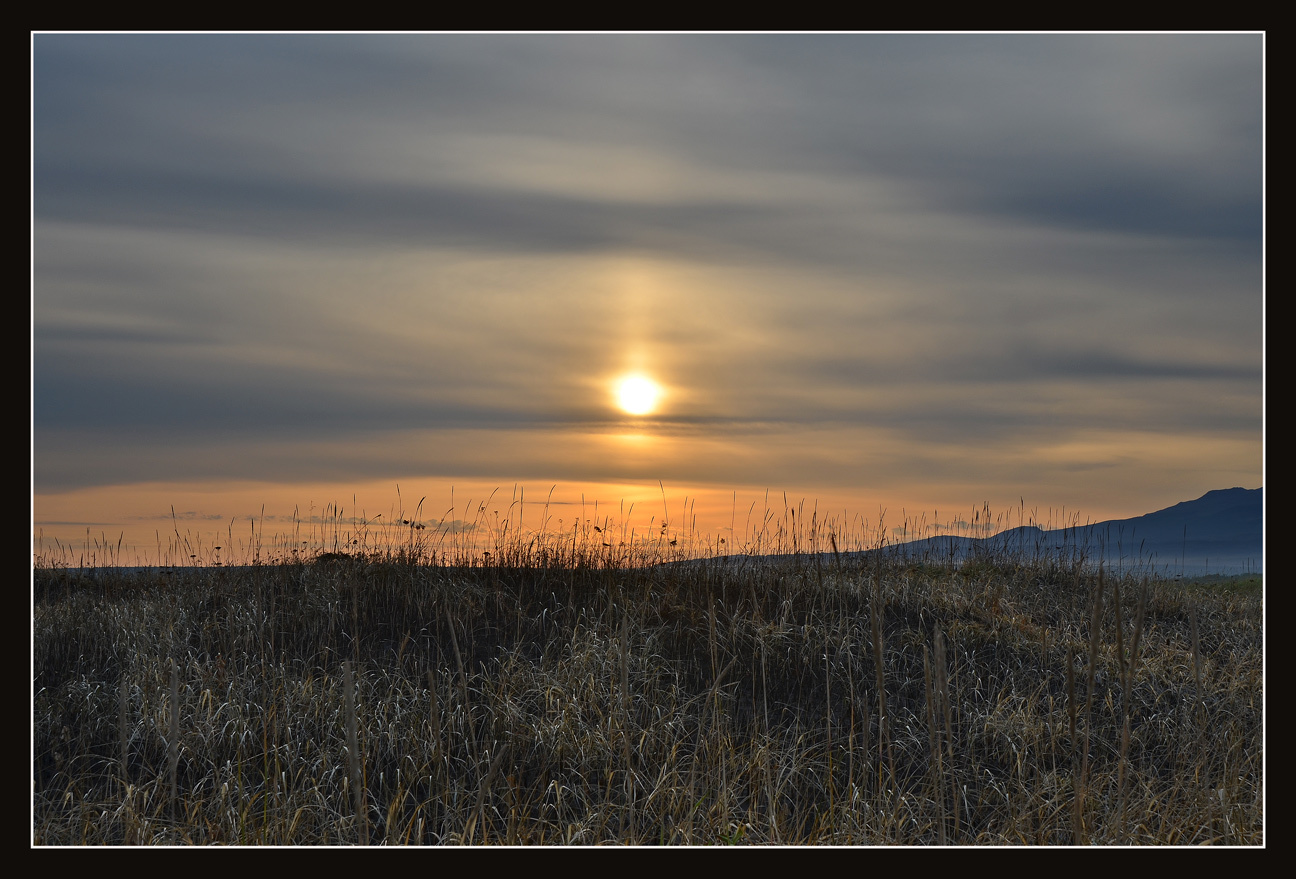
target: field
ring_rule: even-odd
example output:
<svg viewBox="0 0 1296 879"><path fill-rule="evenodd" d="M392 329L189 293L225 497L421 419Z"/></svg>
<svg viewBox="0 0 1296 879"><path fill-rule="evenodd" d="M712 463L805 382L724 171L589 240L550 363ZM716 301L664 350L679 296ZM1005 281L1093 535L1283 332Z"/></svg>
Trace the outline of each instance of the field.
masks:
<svg viewBox="0 0 1296 879"><path fill-rule="evenodd" d="M343 551L315 549L235 567L81 568L38 556L33 575L33 845L599 845L1263 845L1263 583L1259 576L1180 582L1105 570L1091 560L987 556L960 563L829 551L689 559L609 547L598 534L502 542L491 555L435 555L411 525L408 542L379 549L345 540Z"/></svg>

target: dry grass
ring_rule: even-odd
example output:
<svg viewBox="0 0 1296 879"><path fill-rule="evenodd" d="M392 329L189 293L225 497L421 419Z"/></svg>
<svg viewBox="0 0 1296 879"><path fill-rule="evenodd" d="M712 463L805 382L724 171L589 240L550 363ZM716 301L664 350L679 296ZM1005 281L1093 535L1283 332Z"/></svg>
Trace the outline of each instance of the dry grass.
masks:
<svg viewBox="0 0 1296 879"><path fill-rule="evenodd" d="M1263 839L1262 590L1104 576L1085 565L996 557L962 565L842 555L668 561L606 553L602 542L500 541L489 560L431 558L426 545L237 567L83 570L38 563L34 570L33 699L33 843L38 844L511 844L1262 845Z"/></svg>

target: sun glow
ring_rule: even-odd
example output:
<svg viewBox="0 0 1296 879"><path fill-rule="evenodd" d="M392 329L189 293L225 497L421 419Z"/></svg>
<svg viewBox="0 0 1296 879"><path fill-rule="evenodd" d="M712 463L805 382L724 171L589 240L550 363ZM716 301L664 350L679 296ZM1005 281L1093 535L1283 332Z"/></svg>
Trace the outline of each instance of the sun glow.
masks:
<svg viewBox="0 0 1296 879"><path fill-rule="evenodd" d="M661 387L651 379L641 374L625 375L617 381L615 392L618 405L626 413L634 415L644 415L654 411L662 391Z"/></svg>

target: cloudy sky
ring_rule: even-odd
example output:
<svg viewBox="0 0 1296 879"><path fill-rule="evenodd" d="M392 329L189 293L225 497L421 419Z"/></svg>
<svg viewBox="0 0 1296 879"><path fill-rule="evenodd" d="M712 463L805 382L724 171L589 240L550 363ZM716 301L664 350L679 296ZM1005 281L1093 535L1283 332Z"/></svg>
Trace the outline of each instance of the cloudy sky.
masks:
<svg viewBox="0 0 1296 879"><path fill-rule="evenodd" d="M985 503L1102 518L1138 515L1220 488L1263 484L1263 47L1261 35L152 35L33 35L33 532L66 536L119 530L147 543L172 514L216 524L336 502L378 513L427 495L426 511L490 492L604 505L693 502L699 528L718 533L769 497L877 518L962 516ZM616 380L633 372L652 378L661 393L646 415L619 406Z"/></svg>

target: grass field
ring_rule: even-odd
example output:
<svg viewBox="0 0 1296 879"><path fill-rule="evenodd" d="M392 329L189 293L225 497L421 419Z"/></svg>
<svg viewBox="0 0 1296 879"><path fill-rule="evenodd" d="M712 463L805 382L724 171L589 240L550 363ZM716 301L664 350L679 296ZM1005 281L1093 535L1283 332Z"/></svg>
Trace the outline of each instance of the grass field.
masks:
<svg viewBox="0 0 1296 879"><path fill-rule="evenodd" d="M955 563L826 553L682 560L608 553L601 540L511 540L488 556L432 557L418 541L381 550L315 551L239 567L84 569L38 557L33 577L33 844L205 844L304 845L511 844L1261 845L1264 841L1262 582L1260 576L1177 582L1103 571L1091 563L992 556Z"/></svg>

